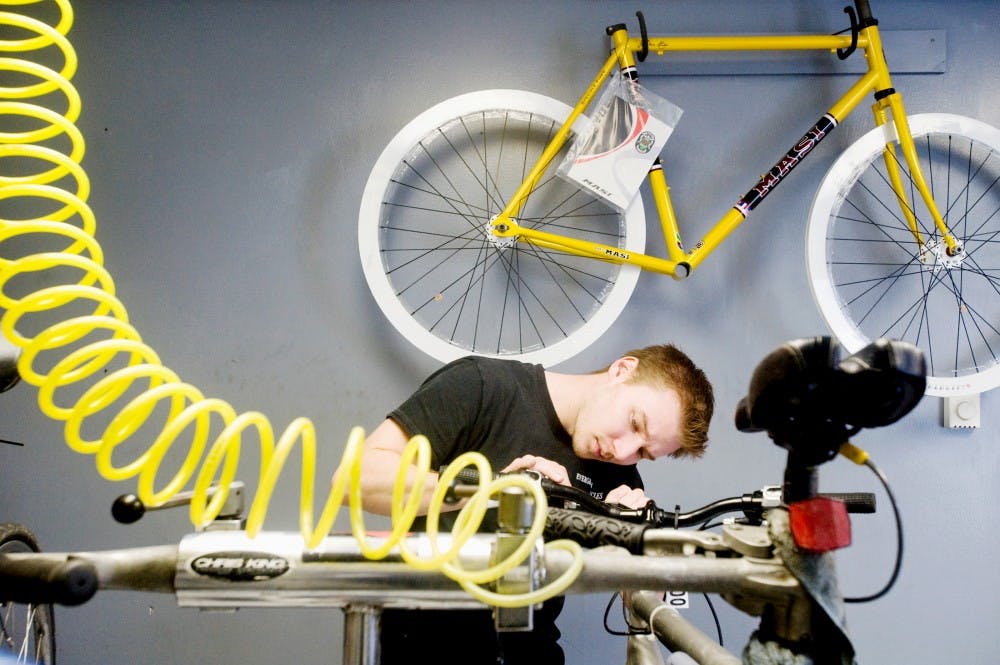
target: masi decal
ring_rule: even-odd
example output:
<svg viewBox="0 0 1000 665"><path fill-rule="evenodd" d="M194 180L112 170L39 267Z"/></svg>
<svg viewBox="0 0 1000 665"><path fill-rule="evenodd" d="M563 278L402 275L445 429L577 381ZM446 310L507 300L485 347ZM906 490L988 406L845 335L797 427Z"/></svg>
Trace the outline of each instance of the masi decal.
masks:
<svg viewBox="0 0 1000 665"><path fill-rule="evenodd" d="M787 152L785 156L760 178L757 184L738 201L734 206L745 218L816 145L836 127L837 121L833 116L826 113L815 126L811 129Z"/></svg>
<svg viewBox="0 0 1000 665"><path fill-rule="evenodd" d="M285 573L289 568L289 562L282 557L267 553L253 552L217 552L200 556L192 561L191 566L194 572L204 576L225 579L236 582L265 580L277 577Z"/></svg>
<svg viewBox="0 0 1000 665"><path fill-rule="evenodd" d="M616 259L629 260L630 256L629 252L622 250L606 248L602 250L602 248L598 247L597 250L602 252L605 256Z"/></svg>

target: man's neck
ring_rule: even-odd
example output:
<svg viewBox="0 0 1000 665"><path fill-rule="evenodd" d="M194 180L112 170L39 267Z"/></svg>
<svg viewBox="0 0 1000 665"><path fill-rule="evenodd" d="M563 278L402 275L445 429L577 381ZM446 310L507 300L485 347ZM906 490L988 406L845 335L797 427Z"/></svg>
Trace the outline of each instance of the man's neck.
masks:
<svg viewBox="0 0 1000 665"><path fill-rule="evenodd" d="M574 432L577 416L588 392L608 379L605 374L565 374L546 371L545 376L548 392L560 423L567 432L572 436Z"/></svg>

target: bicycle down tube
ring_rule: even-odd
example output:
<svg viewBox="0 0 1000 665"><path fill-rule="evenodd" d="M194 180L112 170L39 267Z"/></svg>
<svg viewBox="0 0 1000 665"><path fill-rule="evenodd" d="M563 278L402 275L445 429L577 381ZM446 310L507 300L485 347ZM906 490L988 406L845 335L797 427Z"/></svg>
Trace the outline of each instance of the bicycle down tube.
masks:
<svg viewBox="0 0 1000 665"><path fill-rule="evenodd" d="M865 8L855 35L694 36L640 38L629 36L624 25L610 27L614 50L506 208L493 222L493 233L500 237L515 237L520 241L581 256L635 266L681 279L685 278L735 230L768 194L871 92L876 97L872 108L876 125L883 126L892 118L901 150L912 175L914 185L927 207L951 254L961 251L936 206L919 166L900 95L893 89L876 21L872 19L864 2ZM521 226L516 222L518 213L546 167L568 138L571 125L590 104L599 89L617 64L625 76L635 79L635 54L647 50L661 56L668 52L707 51L766 51L819 50L849 53L856 48L863 49L869 68L854 84L727 212L689 252L684 249L665 177L658 159L648 173L652 196L656 205L669 259L665 259L612 246ZM922 247L923 242L905 193L891 140L887 138L885 161L896 196L915 241Z"/></svg>

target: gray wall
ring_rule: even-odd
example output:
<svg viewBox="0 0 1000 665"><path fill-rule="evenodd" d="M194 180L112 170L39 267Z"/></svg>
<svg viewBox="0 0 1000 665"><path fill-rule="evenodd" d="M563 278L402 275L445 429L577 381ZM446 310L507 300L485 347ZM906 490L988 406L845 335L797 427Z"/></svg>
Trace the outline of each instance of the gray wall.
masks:
<svg viewBox="0 0 1000 665"><path fill-rule="evenodd" d="M417 112L454 94L486 87L524 88L571 102L608 51L602 28L643 8L653 32L836 31L847 21L838 2L678 0L654 3L572 0L545 2L422 2L80 0L71 37L79 52L86 159L106 262L135 325L168 366L208 395L266 413L278 429L300 414L313 418L320 434L319 486L335 466L351 426L373 427L436 366L388 327L364 285L356 247L356 213L369 168L389 138ZM622 349L667 340L683 346L705 368L718 389L710 452L699 463L647 462L642 471L659 505L690 507L780 481L783 456L763 435L738 434L731 419L756 360L785 339L825 333L804 276L804 221L812 193L836 152L868 125L862 108L686 284L644 273L624 315L588 352L557 369L581 372L609 361ZM900 582L887 599L848 610L861 662L886 664L918 662L993 663L1000 653L996 629L1000 576L985 557L997 549L998 394L983 395L984 427L973 432L941 428L939 399L927 398L903 423L857 437L894 482L907 528L906 558ZM846 78L796 76L652 77L645 83L686 110L664 153L678 213L692 243L820 115ZM342 617L337 610L256 610L222 614L176 608L173 597L109 592L80 608L58 611L60 649L65 663L340 663ZM152 515L133 527L114 524L108 515L110 501L134 485L108 483L96 474L92 460L66 449L59 425L39 414L33 388L22 384L0 398L0 437L26 443L23 447L0 445L0 518L30 524L50 551L176 542L189 529L185 513ZM897 77L910 111L958 111L1000 126L1000 6L992 1L908 2L885 0L875 4L883 27L947 31L947 72ZM844 592L858 596L879 588L890 572L894 547L891 515L886 511L855 519L855 546L838 554ZM621 662L625 644L600 629L605 596L571 598L561 623L570 663ZM279 485L266 528L296 530L298 483L294 464ZM824 469L823 489L873 490L885 499L871 475L839 460ZM754 623L717 600L727 646L742 645ZM694 596L689 619L712 631L705 602ZM258 471L255 454L248 448L239 475L252 484ZM735 126L738 142L724 138Z"/></svg>

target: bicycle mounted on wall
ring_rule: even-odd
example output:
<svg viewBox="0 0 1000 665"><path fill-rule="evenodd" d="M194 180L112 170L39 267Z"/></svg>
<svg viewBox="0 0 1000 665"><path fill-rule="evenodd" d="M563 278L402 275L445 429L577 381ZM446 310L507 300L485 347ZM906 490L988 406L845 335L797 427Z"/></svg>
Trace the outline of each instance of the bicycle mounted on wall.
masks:
<svg viewBox="0 0 1000 665"><path fill-rule="evenodd" d="M650 588L718 593L740 610L761 619L744 652L742 663L773 663L776 655L842 665L855 662L831 552L850 543L848 507L859 503L818 495L818 468L840 453L875 469L862 451L844 442L862 429L890 425L912 410L925 392L925 366L921 352L910 344L881 340L844 359L830 337L794 340L775 349L759 363L734 417L741 432L764 432L788 453L783 484L763 492L724 500L685 514L647 507L639 512L589 501L584 492L549 486L561 508L548 508L546 538L574 538L584 546L583 567L567 593L634 591L630 598L633 620L650 628L650 635L630 637L629 665L662 663L659 651L641 643L653 634L672 651L686 652L700 663L740 663L738 659L680 616ZM174 593L179 605L194 607L339 607L345 611L344 665L378 663L378 615L383 607L433 608L448 607L484 608L441 572L414 569L396 558L366 562L350 535L329 534L317 548L305 548L299 533L266 532L253 539L240 530L241 505L235 501L216 524L176 544L94 552L40 553L22 537L25 529L5 524L0 531L0 590L6 648L25 648L51 664L55 647L50 603L85 603L98 589ZM523 492L501 494L497 534L478 533L463 546L461 559L468 568L485 568L523 534L533 508ZM536 549L521 565L496 583L511 589L542 584L563 574L571 564L566 552ZM494 609L500 628L514 630L531 625L531 607ZM743 519L723 523L721 533L683 527L729 512L744 513ZM855 601L876 599L890 589L899 571L902 535L897 563L889 582L876 594ZM860 512L873 511L872 499L861 497ZM453 487L461 494L462 478Z"/></svg>
<svg viewBox="0 0 1000 665"><path fill-rule="evenodd" d="M844 10L850 17L849 35L776 35L650 36L640 12L640 36L631 35L623 23L606 28L614 49L573 108L538 94L512 90L484 90L446 100L416 117L391 140L372 169L359 212L359 248L367 282L382 311L407 340L443 362L468 353L505 356L552 366L582 350L604 332L622 311L642 269L684 279L706 259L784 178L867 96L872 94L875 128L847 149L827 173L812 203L807 234L808 278L818 306L836 338L851 352L881 337L907 340L924 349L929 365L928 394L951 395L986 391L1000 383L1000 313L993 238L1000 230L1000 131L973 119L941 113L908 116L887 66L878 24L866 0ZM722 217L699 242L686 249L659 158L645 174L662 229L666 258L645 254L646 219L641 195L624 208L594 193L598 189L556 175L580 142L603 130L597 123L615 115L627 121L620 142L587 160L649 149L656 96L639 84L638 70L644 58L690 51L814 51L864 58L867 66L857 80ZM610 108L603 100L618 95Z"/></svg>

